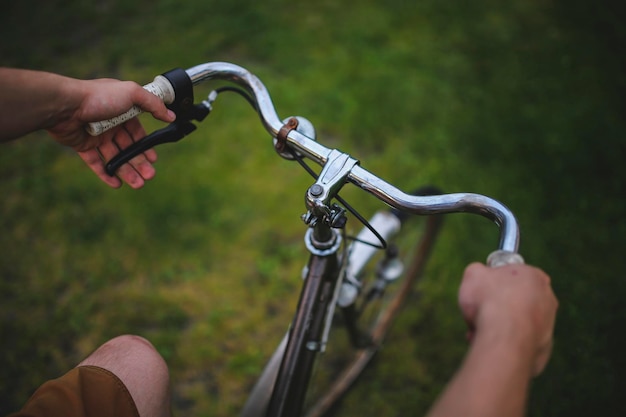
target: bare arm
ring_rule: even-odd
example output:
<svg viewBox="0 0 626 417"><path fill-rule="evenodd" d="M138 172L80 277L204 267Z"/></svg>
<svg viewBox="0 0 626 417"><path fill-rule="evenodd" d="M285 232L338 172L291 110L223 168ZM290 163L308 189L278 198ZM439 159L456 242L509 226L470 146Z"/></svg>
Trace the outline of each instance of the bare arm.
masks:
<svg viewBox="0 0 626 417"><path fill-rule="evenodd" d="M141 187L146 179L154 177L154 169L152 163L156 161L156 152L150 151L137 157L118 171L119 178L109 177L104 171L104 160L109 159L117 153L119 148L124 148L145 135L145 131L137 119L133 119L119 127L96 137L89 136L84 129L86 123L110 118L116 116L137 105L160 120L171 122L175 117L158 98L145 90L135 83L108 79L94 80L80 80L46 72L4 68L0 68L0 141L8 141L37 130L46 129L57 142L76 150L89 167L105 182L113 187L119 187L123 181L135 188Z"/></svg>
<svg viewBox="0 0 626 417"><path fill-rule="evenodd" d="M543 370L551 354L553 328L558 303L550 287L549 277L541 271L529 266L519 265L496 268L488 268L478 263L467 267L459 294L459 304L470 329L471 346L461 367L431 411L429 417L451 417L455 416L474 417L520 417L524 415L531 378Z"/></svg>
<svg viewBox="0 0 626 417"><path fill-rule="evenodd" d="M70 95L65 92L69 80L64 77L54 74L36 71L6 68L0 68L0 140L5 141L15 139L33 131L51 127L59 120L72 115L73 111L78 105L79 97L75 94Z"/></svg>

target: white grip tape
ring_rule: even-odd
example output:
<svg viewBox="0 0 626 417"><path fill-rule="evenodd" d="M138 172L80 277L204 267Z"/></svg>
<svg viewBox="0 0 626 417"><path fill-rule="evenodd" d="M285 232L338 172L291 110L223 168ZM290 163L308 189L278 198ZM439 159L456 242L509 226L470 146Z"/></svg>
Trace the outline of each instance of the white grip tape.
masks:
<svg viewBox="0 0 626 417"><path fill-rule="evenodd" d="M86 130L90 135L95 136L99 135L106 131L131 119L137 116L143 112L142 109L137 106L133 106L132 108L123 114L107 120L87 124ZM143 86L143 88L160 98L166 104L170 104L174 101L175 93L172 85L167 78L159 74L152 82Z"/></svg>
<svg viewBox="0 0 626 417"><path fill-rule="evenodd" d="M498 250L493 252L488 256L487 261L487 265L494 268L501 266L517 264L524 264L525 262L522 256L517 253L502 250Z"/></svg>

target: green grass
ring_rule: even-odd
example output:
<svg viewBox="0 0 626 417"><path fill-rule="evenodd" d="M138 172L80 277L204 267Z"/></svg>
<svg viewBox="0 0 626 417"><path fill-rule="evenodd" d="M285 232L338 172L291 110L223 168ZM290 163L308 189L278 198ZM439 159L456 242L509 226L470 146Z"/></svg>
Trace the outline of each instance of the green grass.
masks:
<svg viewBox="0 0 626 417"><path fill-rule="evenodd" d="M522 226L522 251L529 262L543 266L551 275L561 303L553 362L533 387L529 416L624 415L619 382L626 369L621 331L626 314L621 302L626 288L621 278L624 223L624 101L623 14L616 3L516 1L442 2L364 1L350 5L333 2L156 1L36 2L27 0L8 4L0 18L0 65L46 69L78 77L116 77L144 82L173 67L222 60L245 66L266 82L280 116L303 115L315 123L320 141L352 154L367 168L405 189L432 182L448 190L480 192L500 199L515 211ZM265 359L286 328L296 297L304 254L301 242L302 195L311 180L294 164L277 158L255 115L236 97L223 97L197 134L161 149L157 176L144 190L109 190L90 174L79 159L38 133L0 148L0 352L0 413L14 411L43 380L60 375L108 338L126 332L148 336L167 359L172 371L175 413L202 416L234 415ZM354 415L422 415L455 368L464 350L463 325L455 308L455 292L464 264L483 259L496 243L495 227L481 219L459 214L448 219L417 307L399 321L389 356L403 360L387 362L383 351L368 381L349 399ZM374 208L374 200L346 190L346 196L364 211ZM160 126L144 117L148 129Z"/></svg>

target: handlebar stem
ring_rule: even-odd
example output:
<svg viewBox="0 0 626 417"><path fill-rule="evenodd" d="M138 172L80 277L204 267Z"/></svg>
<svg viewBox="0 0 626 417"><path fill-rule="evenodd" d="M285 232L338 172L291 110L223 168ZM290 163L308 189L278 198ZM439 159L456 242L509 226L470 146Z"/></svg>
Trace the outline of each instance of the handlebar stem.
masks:
<svg viewBox="0 0 626 417"><path fill-rule="evenodd" d="M322 170L315 184L310 187L306 194L306 203L308 209L316 206L320 203L328 205L345 183L352 170L358 163L357 159L352 158L348 155L337 150L332 150L329 154Z"/></svg>

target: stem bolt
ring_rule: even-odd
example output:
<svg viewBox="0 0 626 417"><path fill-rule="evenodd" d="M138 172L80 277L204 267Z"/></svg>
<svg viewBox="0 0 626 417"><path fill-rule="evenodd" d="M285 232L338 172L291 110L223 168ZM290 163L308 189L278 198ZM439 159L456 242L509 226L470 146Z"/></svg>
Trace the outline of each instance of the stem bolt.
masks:
<svg viewBox="0 0 626 417"><path fill-rule="evenodd" d="M324 189L321 185L317 184L313 184L309 189L309 194L313 197L319 197L323 195Z"/></svg>

